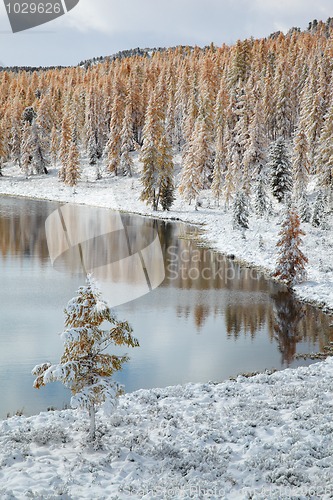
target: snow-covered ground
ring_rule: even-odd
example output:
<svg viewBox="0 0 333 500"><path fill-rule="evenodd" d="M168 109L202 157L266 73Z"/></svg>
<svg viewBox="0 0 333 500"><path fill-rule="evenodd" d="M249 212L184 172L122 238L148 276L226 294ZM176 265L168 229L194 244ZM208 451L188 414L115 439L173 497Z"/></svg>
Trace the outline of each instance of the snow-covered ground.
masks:
<svg viewBox="0 0 333 500"><path fill-rule="evenodd" d="M118 408L110 418L97 414L98 439L94 448L86 444L88 422L86 414L70 410L46 413L31 417L15 417L0 423L0 500L36 498L41 499L121 499L138 498L250 499L328 499L333 497L333 385L333 358L326 361L306 367L269 374L261 374L249 379L242 377L219 384L192 384L161 389L143 390L120 397Z"/></svg>
<svg viewBox="0 0 333 500"><path fill-rule="evenodd" d="M69 410L45 413L32 417L14 417L0 423L0 500L35 498L42 499L70 499L183 498L238 499L333 498L333 444L332 395L333 358L324 362L294 370L287 370L270 375L262 374L249 379L243 377L219 384L193 384L162 389L144 390L120 397L118 409L110 418L98 414L98 439L95 448L86 445L88 422L85 413ZM139 200L141 186L138 178L116 178L104 176L102 180L96 182L94 168L86 166L76 192L60 183L54 168L48 176L25 178L16 167L5 167L0 182L0 194L92 205L204 225L203 239L212 247L253 265L262 267L269 273L275 266L277 240L279 228L279 213L266 222L252 215L249 229L244 237L232 228L231 214L215 207L209 194L202 193L202 207L197 212L178 197L170 213L154 212ZM303 250L309 259L308 274L310 280L296 288L298 296L333 309L333 265L331 259L333 244L332 231L316 229L304 224L306 233Z"/></svg>
<svg viewBox="0 0 333 500"><path fill-rule="evenodd" d="M17 167L7 167L3 169L4 177L0 179L0 194L4 194L91 205L170 219L178 219L185 222L203 225L204 229L203 239L211 247L225 254L230 254L250 265L264 269L269 274L276 266L276 244L280 228L281 208L275 205L276 213L267 220L261 219L252 214L250 221L250 229L245 232L245 239L240 231L233 229L231 211L225 212L224 208L217 208L211 197L211 192L202 192L202 206L196 211L194 205L190 206L177 195L176 200L170 212L156 212L139 200L142 187L137 174L133 178L123 177L113 177L103 174L102 180L96 181L95 168L84 163L82 177L74 195L72 189L59 182L56 169L51 169L48 176L32 176L27 180ZM332 260L333 242L333 229L316 229L309 224L301 225L306 233L302 250L308 258L308 281L296 287L296 295L302 299L333 310L333 264ZM179 169L180 156L175 158L178 171ZM137 156L135 160L136 172L139 168Z"/></svg>

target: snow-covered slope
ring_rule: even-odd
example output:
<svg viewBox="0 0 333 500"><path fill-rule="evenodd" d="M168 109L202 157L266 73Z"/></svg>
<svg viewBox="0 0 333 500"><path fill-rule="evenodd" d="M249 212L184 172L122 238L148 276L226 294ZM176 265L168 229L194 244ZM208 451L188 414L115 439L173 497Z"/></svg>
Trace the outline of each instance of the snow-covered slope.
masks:
<svg viewBox="0 0 333 500"><path fill-rule="evenodd" d="M312 498L329 499L333 494L333 391L332 387L333 358L305 368L260 375L248 379L243 377L219 384L192 384L163 389L143 390L121 397L118 408L110 418L97 414L98 438L95 449L86 444L88 421L84 413L69 410L42 414L30 418L14 417L0 424L0 496L1 500L34 498L43 499L93 499L161 498L260 499Z"/></svg>

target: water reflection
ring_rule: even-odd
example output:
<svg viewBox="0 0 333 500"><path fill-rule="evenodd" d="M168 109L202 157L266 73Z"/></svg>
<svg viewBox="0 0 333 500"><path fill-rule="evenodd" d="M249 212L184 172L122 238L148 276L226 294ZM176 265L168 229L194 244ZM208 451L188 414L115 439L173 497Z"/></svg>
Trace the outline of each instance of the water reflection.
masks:
<svg viewBox="0 0 333 500"><path fill-rule="evenodd" d="M298 344L307 340L313 344L319 338L319 347L321 351L325 344L321 335L317 337L316 333L322 329L329 331L330 327L330 321L328 316L314 314L311 308L295 300L291 294L280 291L272 296L273 302L272 337L277 343L281 356L282 362L289 366L292 362L297 351Z"/></svg>
<svg viewBox="0 0 333 500"><path fill-rule="evenodd" d="M295 361L295 354L317 351L329 342L331 318L309 306L300 304L280 286L264 278L262 274L250 269L240 267L237 263L202 247L188 237L194 230L181 224L152 220L137 216L114 214L107 210L81 207L75 215L75 230L78 234L95 232L95 238L83 238L82 254L86 266L100 268L98 279L108 292L119 299L121 284L125 297L133 298L133 288L142 286L142 260L117 267L117 272L111 270L104 264L117 262L141 251L158 235L162 251L149 253L147 267L150 273L160 275L161 255L165 278L162 285L147 295L118 308L118 317L130 320L136 336L140 339L141 348L131 354L131 361L118 378L128 391L144 387L163 386L194 381L221 380L242 372L307 364L307 361ZM1 277L0 303L4 313L0 315L0 382L5 411L14 411L21 407L43 409L48 406L59 406L59 399L67 400L61 389L48 389L42 395L31 389L30 369L36 364L54 356L50 361L57 361L62 348L57 335L63 328L63 308L82 281L82 262L71 248L59 254L55 262L56 270L51 266L46 239L45 220L57 208L57 204L0 198L0 267ZM101 234L101 227L111 228L107 234ZM122 227L127 227L127 235L123 234ZM28 398L22 406L21 399Z"/></svg>
<svg viewBox="0 0 333 500"><path fill-rule="evenodd" d="M141 265L135 262L131 265L118 265L116 274L113 267L104 267L106 263L119 263L152 243L157 233L162 249L165 278L161 286L165 288L174 288L182 290L221 291L224 295L215 293L206 304L201 294L193 303L193 296L188 296L188 303L175 306L178 317L193 315L197 329L201 330L207 317L224 315L227 335L236 339L241 335L250 335L252 339L266 324L272 338L276 341L282 354L283 361L290 363L294 357L297 343L304 340L316 341L320 329L329 331L330 318L295 300L294 296L275 283L265 279L263 275L255 270L242 267L237 263L188 239L188 235L194 231L184 225L111 212L107 210L82 206L67 206L72 212L72 226L75 232L73 240L78 241L81 237L84 265L76 249L70 248L65 251L59 251L52 265L62 273L78 274L83 279L85 272L103 267L103 272L98 279L107 282L121 282L129 287L140 282L142 275ZM49 260L49 251L45 233L45 220L54 211L55 205L43 203L43 210L38 210L31 200L17 200L13 198L0 199L0 250L3 257L14 255L22 261L28 257L37 258L42 265ZM160 254L150 254L151 267L160 275ZM125 225L126 233L121 230ZM95 237L89 239L92 233Z"/></svg>
<svg viewBox="0 0 333 500"><path fill-rule="evenodd" d="M42 265L49 258L49 254L45 234L45 220L48 214L52 211L51 207L47 210L46 205L43 212L32 209L32 202L29 200L20 200L18 204L16 199L8 197L5 201L2 197L0 204L0 252L3 257L15 255L22 260L27 257L37 257Z"/></svg>

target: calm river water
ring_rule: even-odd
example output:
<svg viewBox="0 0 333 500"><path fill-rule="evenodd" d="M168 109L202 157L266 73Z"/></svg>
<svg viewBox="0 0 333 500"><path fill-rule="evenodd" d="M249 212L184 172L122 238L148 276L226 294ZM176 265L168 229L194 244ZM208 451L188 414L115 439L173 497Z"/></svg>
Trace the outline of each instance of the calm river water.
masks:
<svg viewBox="0 0 333 500"><path fill-rule="evenodd" d="M65 213L59 219L59 205L54 203L2 197L0 201L0 404L0 418L22 409L27 416L52 407L61 408L70 402L69 392L58 383L50 384L38 391L32 388L31 370L36 364L46 361L57 363L63 348L59 335L63 330L64 308L84 280L82 266L96 269L96 274L109 301L116 306L117 317L130 321L141 347L129 351L130 360L117 378L129 392L142 388L161 387L189 382L221 381L240 373L299 366L310 362L294 360L295 354L319 351L330 339L330 318L311 307L300 304L280 286L267 280L259 273L244 268L218 254L197 245L194 229L178 223L163 222L132 215L120 215L106 210L77 206L71 216L70 228L65 228L76 243L85 239L90 230L94 236L93 240L63 252L61 230L69 220ZM56 214L49 230L53 240L46 240L45 221L51 213ZM56 258L53 266L49 254ZM127 229L122 231L119 222Z"/></svg>

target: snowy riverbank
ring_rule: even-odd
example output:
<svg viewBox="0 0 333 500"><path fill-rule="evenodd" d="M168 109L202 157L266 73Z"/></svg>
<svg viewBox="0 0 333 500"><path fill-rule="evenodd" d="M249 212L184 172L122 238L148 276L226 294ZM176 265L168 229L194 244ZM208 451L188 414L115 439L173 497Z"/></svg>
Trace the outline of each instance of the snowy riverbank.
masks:
<svg viewBox="0 0 333 500"><path fill-rule="evenodd" d="M192 384L161 389L143 390L121 397L115 413L110 417L98 416L99 439L94 451L85 443L88 424L85 414L70 410L46 413L31 417L14 417L0 424L0 496L2 500L35 498L92 499L162 498L227 499L275 499L298 498L329 499L333 494L333 424L332 420L333 392L332 386L333 362L332 357L326 361L306 367L278 372L271 375L263 374L247 379L242 377L219 384Z"/></svg>
<svg viewBox="0 0 333 500"><path fill-rule="evenodd" d="M248 379L243 377L219 384L198 384L140 391L120 397L117 411L110 417L98 416L99 436L95 451L85 444L88 422L86 414L70 410L46 413L31 417L14 417L0 423L0 496L2 500L34 498L65 499L187 498L238 499L331 498L333 494L332 456L333 452L332 395L333 358L325 362L269 375L264 374ZM105 177L99 181L94 181L94 169L86 167L75 193L58 181L56 170L51 170L48 176L24 178L15 167L6 167L0 182L0 194L92 205L204 225L203 238L209 246L256 266L264 267L269 273L274 267L280 215L276 213L269 221L257 220L252 214L245 240L240 232L232 229L231 214L215 207L208 194L202 194L202 206L197 212L178 197L170 213L154 212L139 201L140 185L138 178L117 178ZM331 231L318 229L305 224L304 252L309 258L309 281L297 287L297 296L333 307L333 269L330 265L333 240Z"/></svg>
<svg viewBox="0 0 333 500"><path fill-rule="evenodd" d="M72 189L59 182L56 169L51 169L48 176L33 176L26 180L17 167L7 167L3 169L4 177L0 179L0 194L19 196L103 207L167 219L174 219L203 226L204 230L202 238L211 247L227 255L231 254L249 265L266 270L268 274L274 269L276 261L276 244L280 227L281 208L275 205L275 214L268 220L258 219L253 213L250 218L250 227L245 234L245 240L240 230L233 230L231 210L227 212L222 208L216 207L210 192L202 192L202 206L197 211L182 200L178 194L170 212L155 212L139 200L141 188L140 182L137 175L132 178L122 177L109 177L104 174L101 180L95 182L95 168L85 165L80 182L74 195ZM333 267L332 263L333 235L332 229L315 228L308 224L302 224L305 232L303 251L310 261L307 267L308 281L297 286L295 291L298 297L309 302L313 302L325 309L333 310ZM179 169L180 156L175 158ZM136 157L135 166L138 171L138 162Z"/></svg>

